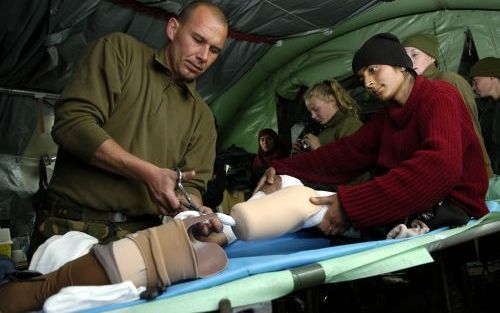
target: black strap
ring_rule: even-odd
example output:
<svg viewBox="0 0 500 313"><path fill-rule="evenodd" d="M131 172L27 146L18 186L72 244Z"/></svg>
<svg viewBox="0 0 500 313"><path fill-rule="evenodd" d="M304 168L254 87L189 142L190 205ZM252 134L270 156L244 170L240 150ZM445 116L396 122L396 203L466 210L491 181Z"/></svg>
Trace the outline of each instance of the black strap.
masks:
<svg viewBox="0 0 500 313"><path fill-rule="evenodd" d="M46 199L46 193L48 188L47 167L51 162L51 158L47 155L43 155L45 156L40 157L39 164L39 187L33 199L33 205L36 210L41 207L41 203L45 203Z"/></svg>
<svg viewBox="0 0 500 313"><path fill-rule="evenodd" d="M14 270L16 271L9 272L4 274L4 276L0 281L0 286L6 283L18 281L39 281L45 279L45 277L42 277L42 273L36 271L32 271L28 270L20 271Z"/></svg>

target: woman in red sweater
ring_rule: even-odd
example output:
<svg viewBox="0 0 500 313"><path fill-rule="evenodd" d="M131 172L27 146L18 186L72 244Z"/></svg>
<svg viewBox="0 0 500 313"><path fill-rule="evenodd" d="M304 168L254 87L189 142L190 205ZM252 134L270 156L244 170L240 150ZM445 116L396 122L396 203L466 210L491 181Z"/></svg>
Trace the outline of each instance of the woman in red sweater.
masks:
<svg viewBox="0 0 500 313"><path fill-rule="evenodd" d="M334 235L343 231L350 225L359 229L394 224L413 216L429 213L431 217L440 217L442 207L453 216L465 215L466 219L452 226L465 223L468 217L479 218L488 212L484 200L488 185L488 179L483 164L481 149L468 112L458 91L448 83L441 81L429 81L415 73L411 62L396 36L383 32L372 37L355 53L352 64L353 73L358 76L369 94L388 103L385 107L375 114L353 135L311 152L298 155L291 158L273 161L259 182L257 189L263 188L270 192L279 184L277 174L291 175L305 181L316 183L338 185L338 193L327 197L311 197L311 203L330 205L319 227L326 234ZM369 181L355 186L344 184L354 177L374 168L380 175ZM431 229L448 224L433 219Z"/></svg>

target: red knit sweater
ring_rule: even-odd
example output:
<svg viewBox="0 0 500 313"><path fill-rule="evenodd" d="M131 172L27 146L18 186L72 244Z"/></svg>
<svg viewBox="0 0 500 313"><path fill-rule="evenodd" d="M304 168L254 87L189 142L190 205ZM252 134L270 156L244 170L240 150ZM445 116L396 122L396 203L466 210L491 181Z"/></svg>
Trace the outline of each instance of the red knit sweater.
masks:
<svg viewBox="0 0 500 313"><path fill-rule="evenodd" d="M287 174L312 183L331 184L339 184L338 193L342 206L352 225L359 228L386 224L426 210L445 198L464 209L469 215L476 218L485 215L488 211L485 204L485 197L488 186L488 180L478 140L473 128L470 116L458 92L448 83L441 81L429 81L417 75L414 86L406 103L402 106L396 103L392 103L372 116L356 133L332 144L323 146L313 152L300 154L292 158L273 161L272 165L279 174ZM381 169L385 174L376 177L372 180L355 186L341 185L351 178L373 168Z"/></svg>

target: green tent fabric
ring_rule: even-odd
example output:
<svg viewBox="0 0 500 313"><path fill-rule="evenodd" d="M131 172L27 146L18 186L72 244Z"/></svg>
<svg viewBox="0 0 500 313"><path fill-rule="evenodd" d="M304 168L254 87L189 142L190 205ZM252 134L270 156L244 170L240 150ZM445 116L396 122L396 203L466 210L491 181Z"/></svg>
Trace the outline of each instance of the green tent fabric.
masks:
<svg viewBox="0 0 500 313"><path fill-rule="evenodd" d="M403 39L415 33L430 33L436 35L440 43L440 63L442 69L454 71L458 69L464 45L465 31L470 29L480 58L488 56L500 56L500 1L451 1L443 3L431 0L400 0L380 4L361 14L324 32L281 41L274 45L252 69L227 91L212 102L211 107L218 121L222 145L226 147L234 144L244 148L251 153L257 150L257 132L263 128L277 129L276 105L278 96L288 99L294 99L300 88L331 77L342 79L351 76L351 61L353 53L367 39L377 32L391 32Z"/></svg>

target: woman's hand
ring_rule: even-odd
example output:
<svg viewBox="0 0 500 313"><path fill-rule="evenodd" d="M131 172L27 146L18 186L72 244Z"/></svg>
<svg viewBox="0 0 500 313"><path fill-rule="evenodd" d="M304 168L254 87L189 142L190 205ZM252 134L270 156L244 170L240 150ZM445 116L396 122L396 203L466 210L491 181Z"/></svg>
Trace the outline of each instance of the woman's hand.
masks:
<svg viewBox="0 0 500 313"><path fill-rule="evenodd" d="M255 190L254 188L253 194L254 194L259 191L266 193L264 194L268 194L277 190L281 189L281 177L278 175L276 175L276 171L273 167L269 167L264 173L257 184Z"/></svg>
<svg viewBox="0 0 500 313"><path fill-rule="evenodd" d="M320 230L326 235L335 235L344 232L348 226L347 219L343 211L337 194L333 194L325 197L313 197L310 199L311 203L318 205L327 205L328 208L323 219L319 225Z"/></svg>
<svg viewBox="0 0 500 313"><path fill-rule="evenodd" d="M291 148L291 155L295 155L301 152L302 152L302 148L301 141L300 139L297 139L293 144Z"/></svg>
<svg viewBox="0 0 500 313"><path fill-rule="evenodd" d="M304 136L303 141L304 141L309 145L310 149L310 150L314 150L318 149L321 145L318 137L310 133Z"/></svg>

